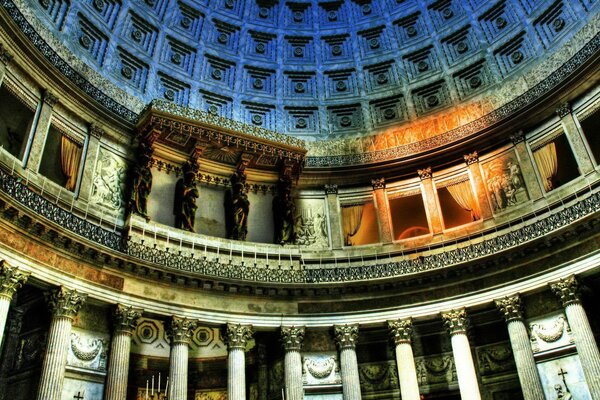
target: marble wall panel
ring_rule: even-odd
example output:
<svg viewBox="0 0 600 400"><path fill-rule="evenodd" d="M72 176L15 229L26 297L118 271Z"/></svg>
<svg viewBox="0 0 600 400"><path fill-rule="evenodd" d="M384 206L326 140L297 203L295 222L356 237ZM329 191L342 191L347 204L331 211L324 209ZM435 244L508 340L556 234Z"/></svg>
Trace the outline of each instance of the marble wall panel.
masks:
<svg viewBox="0 0 600 400"><path fill-rule="evenodd" d="M153 181L152 184L152 190L148 198L148 214L151 220L152 221L170 226L174 226L174 217L173 212L175 187L178 177L173 173L166 174L166 171L160 171L156 168L152 168Z"/></svg>
<svg viewBox="0 0 600 400"><path fill-rule="evenodd" d="M128 168L126 161L109 150L101 147L93 178L92 189L92 194L90 200L91 203L100 205L112 210L117 210L122 213L124 210L128 195L126 191L126 187Z"/></svg>
<svg viewBox="0 0 600 400"><path fill-rule="evenodd" d="M540 375L545 395L547 399L561 399L565 400L586 399L591 399L583 373L578 355L572 355L544 362L537 365Z"/></svg>
<svg viewBox="0 0 600 400"><path fill-rule="evenodd" d="M295 220L296 244L300 245L309 246L312 248L326 248L330 246L329 235L329 220L325 203L325 199L318 199L298 198L296 201L296 213Z"/></svg>
<svg viewBox="0 0 600 400"><path fill-rule="evenodd" d="M250 192L248 195L250 203L250 209L248 217L248 232L247 241L265 243L273 243L274 239L274 226L272 205L273 197L270 193L265 194L261 193L254 193Z"/></svg>
<svg viewBox="0 0 600 400"><path fill-rule="evenodd" d="M226 237L224 204L225 194L225 189L220 187L200 185L199 187L198 210L196 214L195 226L196 232L212 236L221 237Z"/></svg>

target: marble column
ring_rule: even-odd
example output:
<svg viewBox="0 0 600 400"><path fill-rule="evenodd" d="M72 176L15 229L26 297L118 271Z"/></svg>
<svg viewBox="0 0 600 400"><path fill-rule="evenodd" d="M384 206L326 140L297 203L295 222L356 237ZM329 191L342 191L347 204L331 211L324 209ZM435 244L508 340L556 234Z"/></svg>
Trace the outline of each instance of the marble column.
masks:
<svg viewBox="0 0 600 400"><path fill-rule="evenodd" d="M334 184L325 185L326 200L330 226L330 232L332 248L341 248L344 244L343 232L342 229L341 212L338 199L338 187Z"/></svg>
<svg viewBox="0 0 600 400"><path fill-rule="evenodd" d="M529 195L532 200L540 199L543 195L542 187L537 179L534 164L526 144L524 135L522 131L520 131L511 136L511 140L514 146L514 149L517 155L523 179Z"/></svg>
<svg viewBox="0 0 600 400"><path fill-rule="evenodd" d="M334 326L334 330L335 340L338 347L340 356L341 372L343 395L344 400L361 400L361 392L356 350L356 345L358 337L358 324L352 325L338 325Z"/></svg>
<svg viewBox="0 0 600 400"><path fill-rule="evenodd" d="M592 398L596 399L600 399L600 353L586 314L581 302L581 298L579 290L579 285L574 276L571 276L550 284L551 290L556 294L565 310L565 313L570 326L587 384Z"/></svg>
<svg viewBox="0 0 600 400"><path fill-rule="evenodd" d="M267 352L267 347L266 343L257 343L257 350L258 368L257 375L258 396L258 400L267 400L268 394L268 375Z"/></svg>
<svg viewBox="0 0 600 400"><path fill-rule="evenodd" d="M100 141L105 132L102 128L94 124L90 124L88 131L88 139L83 161L82 166L82 174L78 194L79 198L83 201L88 201L92 194L93 182L97 162L100 151Z"/></svg>
<svg viewBox="0 0 600 400"><path fill-rule="evenodd" d="M170 323L167 333L170 340L169 388L168 393L168 400L187 400L188 378L188 358L189 346L193 333L197 326L197 321L181 317L173 316Z"/></svg>
<svg viewBox="0 0 600 400"><path fill-rule="evenodd" d="M142 310L119 304L116 308L114 314L114 327L110 350L107 377L105 389L105 400L126 400L131 342L131 337L137 325L138 320L142 314Z"/></svg>
<svg viewBox="0 0 600 400"><path fill-rule="evenodd" d="M422 170L418 170L418 173L421 180L425 205L430 221L432 232L433 234L442 233L442 219L433 185L432 178L432 171L430 166Z"/></svg>
<svg viewBox="0 0 600 400"><path fill-rule="evenodd" d="M460 309L443 312L441 315L445 325L450 335L454 361L456 369L460 393L462 400L481 400L480 390L470 347L467 335L468 321L466 310L462 308Z"/></svg>
<svg viewBox="0 0 600 400"><path fill-rule="evenodd" d="M41 162L46 140L51 122L51 118L54 106L58 103L58 99L55 95L48 91L43 92L43 99L41 109L38 115L31 145L27 154L26 155L26 167L33 172L38 172Z"/></svg>
<svg viewBox="0 0 600 400"><path fill-rule="evenodd" d="M465 162L469 170L470 178L474 192L474 197L477 199L481 215L481 219L485 220L492 217L492 210L487 195L486 186L481 169L477 151L464 155Z"/></svg>
<svg viewBox="0 0 600 400"><path fill-rule="evenodd" d="M29 272L22 271L15 267L9 265L6 261L0 260L0 344L2 343L4 334L6 321L8 316L9 308L14 294L27 280L30 274Z"/></svg>
<svg viewBox="0 0 600 400"><path fill-rule="evenodd" d="M594 163L585 143L586 141L585 137L573 115L571 107L569 103L563 103L556 111L556 113L560 119L565 134L569 142L579 169L580 174L588 174L594 170Z"/></svg>
<svg viewBox="0 0 600 400"><path fill-rule="evenodd" d="M12 61L13 57L3 46L4 45L0 44L0 85L1 85L3 81L6 74L6 69L8 65Z"/></svg>
<svg viewBox="0 0 600 400"><path fill-rule="evenodd" d="M305 331L305 327L291 327L281 327L281 338L283 347L285 352L284 361L284 373L285 395L285 400L304 400L302 376L302 364L300 351L302 346Z"/></svg>
<svg viewBox="0 0 600 400"><path fill-rule="evenodd" d="M401 396L401 400L420 400L419 388L414 357L411 344L413 331L412 322L412 318L398 320L388 321L388 327L391 339L395 347L395 352Z"/></svg>
<svg viewBox="0 0 600 400"><path fill-rule="evenodd" d="M248 325L232 324L227 324L226 328L225 337L228 348L228 370L227 391L229 400L246 400L245 360L245 349L248 342L252 337L253 333L252 326Z"/></svg>
<svg viewBox="0 0 600 400"><path fill-rule="evenodd" d="M47 301L52 314L45 356L42 368L37 400L60 400L62 397L62 392L69 345L71 337L72 320L76 317L87 296L74 290L62 287L47 295Z"/></svg>
<svg viewBox="0 0 600 400"><path fill-rule="evenodd" d="M545 398L539 374L536 365L527 329L524 320L521 303L519 295L507 297L494 301L497 307L506 320L511 345L524 400L544 400Z"/></svg>
<svg viewBox="0 0 600 400"><path fill-rule="evenodd" d="M371 181L373 189L374 202L377 215L380 241L384 243L389 243L393 241L393 234L390 215L389 204L386 193L385 188L386 187L384 178L379 178L377 179L372 179Z"/></svg>

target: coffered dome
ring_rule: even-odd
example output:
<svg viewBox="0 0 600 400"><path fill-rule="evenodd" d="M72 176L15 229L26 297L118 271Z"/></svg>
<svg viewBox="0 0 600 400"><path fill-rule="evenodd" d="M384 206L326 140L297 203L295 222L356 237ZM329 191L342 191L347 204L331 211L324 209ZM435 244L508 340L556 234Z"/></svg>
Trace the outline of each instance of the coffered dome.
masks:
<svg viewBox="0 0 600 400"><path fill-rule="evenodd" d="M571 1L529 0L347 0L341 1L213 0L88 0L77 2L65 0L28 0L28 7L70 50L103 76L143 103L159 98L249 124L306 139L344 138L375 133L420 117L447 111L460 103L475 103L480 117L491 108L486 102L487 95L500 91L499 83L527 72L581 29L593 16L590 0ZM136 107L131 104L122 104L131 109Z"/></svg>

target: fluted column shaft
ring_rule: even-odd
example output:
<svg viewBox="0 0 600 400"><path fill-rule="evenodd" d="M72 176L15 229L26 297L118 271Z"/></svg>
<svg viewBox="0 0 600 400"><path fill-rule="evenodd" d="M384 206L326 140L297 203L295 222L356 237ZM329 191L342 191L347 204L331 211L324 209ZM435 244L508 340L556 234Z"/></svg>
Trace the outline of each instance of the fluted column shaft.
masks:
<svg viewBox="0 0 600 400"><path fill-rule="evenodd" d="M228 324L226 328L225 336L228 347L228 400L246 400L245 362L245 350L247 343L252 337L252 327L248 325Z"/></svg>
<svg viewBox="0 0 600 400"><path fill-rule="evenodd" d="M168 400L187 400L188 372L188 360L189 346L193 332L197 326L197 322L189 319L173 316L167 333L171 341L170 356Z"/></svg>
<svg viewBox="0 0 600 400"><path fill-rule="evenodd" d="M600 353L587 317L582 305L579 290L579 285L574 276L569 277L550 284L551 289L558 297L565 309L565 313L571 329L586 381L591 395L593 399L600 399Z"/></svg>
<svg viewBox="0 0 600 400"><path fill-rule="evenodd" d="M521 304L519 296L515 296L507 297L496 301L496 305L506 319L510 341L520 382L524 400L544 400L545 398L539 374L535 362L527 329L524 323Z"/></svg>
<svg viewBox="0 0 600 400"><path fill-rule="evenodd" d="M361 400L361 395L360 382L358 370L358 366L355 348L358 336L358 325L343 325L334 327L335 336L339 351L340 356L341 372L343 395L344 400Z"/></svg>
<svg viewBox="0 0 600 400"><path fill-rule="evenodd" d="M416 368L411 344L412 336L412 319L403 319L405 320L388 321L388 326L393 344L395 345L395 352L398 375L401 395L402 400L420 400L420 396Z"/></svg>
<svg viewBox="0 0 600 400"><path fill-rule="evenodd" d="M48 301L53 315L51 320L45 357L43 363L37 398L39 400L61 400L65 370L73 319L77 314L83 303L85 296L78 293L74 290L62 288L48 296Z"/></svg>
<svg viewBox="0 0 600 400"><path fill-rule="evenodd" d="M228 400L246 400L245 370L245 356L244 349L240 348L233 348L229 350L228 357Z"/></svg>
<svg viewBox="0 0 600 400"><path fill-rule="evenodd" d="M451 336L451 342L454 361L456 369L460 392L462 400L481 400L480 390L470 347L467 335L467 327L468 323L465 309L460 309L442 313L443 320Z"/></svg>
<svg viewBox="0 0 600 400"><path fill-rule="evenodd" d="M584 373L592 398L596 398L600 399L600 353L587 317L585 311L580 303L571 303L565 307L565 312L573 335Z"/></svg>
<svg viewBox="0 0 600 400"><path fill-rule="evenodd" d="M105 391L105 400L126 400L131 343L131 338L133 331L137 325L137 321L141 315L141 310L137 310L130 307L125 307L119 304L115 312L115 327L111 343Z"/></svg>
<svg viewBox="0 0 600 400"><path fill-rule="evenodd" d="M281 327L282 343L285 351L284 362L285 400L303 400L304 396L302 378L302 364L300 352L305 331L303 327L295 327Z"/></svg>
<svg viewBox="0 0 600 400"><path fill-rule="evenodd" d="M168 398L175 400L186 400L187 398L188 359L189 348L187 343L178 342L171 345L170 356L170 361L169 380L170 384Z"/></svg>
<svg viewBox="0 0 600 400"><path fill-rule="evenodd" d="M0 346L2 342L11 301L14 294L27 280L30 273L21 271L18 268L10 266L6 261L0 261Z"/></svg>

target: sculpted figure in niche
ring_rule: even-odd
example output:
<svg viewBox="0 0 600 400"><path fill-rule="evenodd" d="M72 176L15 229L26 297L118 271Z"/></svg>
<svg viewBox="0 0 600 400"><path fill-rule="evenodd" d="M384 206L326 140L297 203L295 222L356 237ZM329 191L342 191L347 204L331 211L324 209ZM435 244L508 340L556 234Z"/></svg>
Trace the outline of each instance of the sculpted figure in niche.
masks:
<svg viewBox="0 0 600 400"><path fill-rule="evenodd" d="M143 217L149 220L147 209L147 202L152 186L152 173L150 168L153 151L151 144L146 141L142 141L138 147L137 158L133 171L132 184L132 190L130 202L130 211Z"/></svg>
<svg viewBox="0 0 600 400"><path fill-rule="evenodd" d="M246 177L243 164L239 165L235 173L230 178L232 188L228 190L225 197L225 216L227 235L228 239L245 240L247 235L247 223L249 211L249 201L245 189Z"/></svg>
<svg viewBox="0 0 600 400"><path fill-rule="evenodd" d="M292 178L288 175L280 177L277 186L277 195L273 200L274 230L275 236L274 240L276 244L281 244L292 243L295 239L295 233L294 228L295 222L294 218L295 214L295 205L291 195L292 185Z"/></svg>
<svg viewBox="0 0 600 400"><path fill-rule="evenodd" d="M174 206L175 224L175 228L182 229L192 232L194 232L195 215L198 207L196 203L199 193L196 184L197 171L198 167L197 163L192 161L187 161L183 166L183 177L179 179L176 185Z"/></svg>

